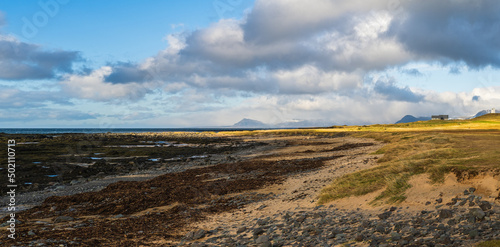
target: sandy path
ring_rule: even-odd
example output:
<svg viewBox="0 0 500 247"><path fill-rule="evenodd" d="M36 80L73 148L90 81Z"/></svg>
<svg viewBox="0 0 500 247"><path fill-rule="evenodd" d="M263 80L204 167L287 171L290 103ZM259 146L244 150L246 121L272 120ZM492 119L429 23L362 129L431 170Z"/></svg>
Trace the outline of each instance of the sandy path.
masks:
<svg viewBox="0 0 500 247"><path fill-rule="evenodd" d="M212 216L203 222L199 222L189 227L186 227L186 231L197 229L214 229L220 227L235 230L234 225L242 225L246 222L259 218L263 218L278 214L285 211L290 212L308 211L313 209L318 206L317 201L317 197L321 189L340 176L371 167L377 164L376 160L382 156L372 154L384 145L376 142L371 139L346 137L334 139L333 143L315 146L294 146L273 151L273 157L279 156L280 159L297 158L297 152L308 150L317 151L324 150L325 146L340 145L343 143L374 143L376 145L340 151L322 153L320 152L307 154L306 156L311 156L346 155L338 159L328 161L323 168L318 170L299 174L288 178L284 183L268 187L254 192L265 194L273 193L275 196L271 199L264 201L249 204L237 211L224 213ZM328 141L332 143L332 139L318 140L316 142ZM267 156L264 152L263 157Z"/></svg>

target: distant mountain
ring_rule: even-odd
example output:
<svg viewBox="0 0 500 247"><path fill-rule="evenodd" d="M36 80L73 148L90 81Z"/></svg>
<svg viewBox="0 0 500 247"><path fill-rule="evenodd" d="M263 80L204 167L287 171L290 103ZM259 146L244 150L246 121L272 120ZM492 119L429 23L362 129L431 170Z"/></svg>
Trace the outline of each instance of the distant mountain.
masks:
<svg viewBox="0 0 500 247"><path fill-rule="evenodd" d="M288 121L276 124L275 127L282 128L291 128L310 127L326 127L334 125L330 122L325 121L321 120L290 120L292 121Z"/></svg>
<svg viewBox="0 0 500 247"><path fill-rule="evenodd" d="M243 119L230 127L237 128L290 128L313 127L325 127L333 125L332 123L326 121L320 120L292 120L279 123L275 124L267 124L260 121L246 118Z"/></svg>
<svg viewBox="0 0 500 247"><path fill-rule="evenodd" d="M403 123L408 123L420 121L426 121L431 120L431 117L418 117L418 118L411 115L406 115L400 120L396 122L396 124Z"/></svg>
<svg viewBox="0 0 500 247"><path fill-rule="evenodd" d="M232 127L239 128L266 128L270 127L268 125L257 120L249 119L245 118L240 121L232 126Z"/></svg>
<svg viewBox="0 0 500 247"><path fill-rule="evenodd" d="M488 114L492 113L492 110L494 109L486 109L488 110L483 110L474 115L474 116L468 118L471 119L482 116ZM500 108L495 108L498 110L494 110L497 112L495 113L500 113Z"/></svg>
<svg viewBox="0 0 500 247"><path fill-rule="evenodd" d="M487 114L491 112L491 110L483 110L477 113L477 114L472 117L473 118L479 117Z"/></svg>

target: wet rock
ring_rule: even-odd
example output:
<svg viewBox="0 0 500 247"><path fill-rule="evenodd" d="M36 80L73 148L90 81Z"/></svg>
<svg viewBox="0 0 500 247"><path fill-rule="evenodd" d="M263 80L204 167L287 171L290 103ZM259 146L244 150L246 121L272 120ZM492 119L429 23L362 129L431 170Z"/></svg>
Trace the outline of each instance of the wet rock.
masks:
<svg viewBox="0 0 500 247"><path fill-rule="evenodd" d="M469 190L470 193L473 193L477 190L473 187L470 187Z"/></svg>
<svg viewBox="0 0 500 247"><path fill-rule="evenodd" d="M442 201L442 198L439 198L437 199L436 200L437 203L442 203L443 199Z"/></svg>

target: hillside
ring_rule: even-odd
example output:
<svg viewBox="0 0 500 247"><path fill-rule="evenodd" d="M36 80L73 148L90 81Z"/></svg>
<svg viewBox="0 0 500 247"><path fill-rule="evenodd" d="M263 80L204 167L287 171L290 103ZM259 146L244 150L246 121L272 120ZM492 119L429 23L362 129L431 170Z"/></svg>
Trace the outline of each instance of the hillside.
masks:
<svg viewBox="0 0 500 247"><path fill-rule="evenodd" d="M240 121L234 124L232 127L239 128L266 128L270 127L268 125L257 120L249 119L245 118Z"/></svg>
<svg viewBox="0 0 500 247"><path fill-rule="evenodd" d="M418 117L418 118L411 115L406 115L400 120L395 123L395 124L404 123L408 123L420 121L427 121L432 119L429 117Z"/></svg>

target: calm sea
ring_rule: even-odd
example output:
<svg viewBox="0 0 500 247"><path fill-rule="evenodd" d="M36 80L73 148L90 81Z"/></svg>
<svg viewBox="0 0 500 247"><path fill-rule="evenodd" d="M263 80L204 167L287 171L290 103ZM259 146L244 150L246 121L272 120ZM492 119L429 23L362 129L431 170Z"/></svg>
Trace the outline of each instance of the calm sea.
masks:
<svg viewBox="0 0 500 247"><path fill-rule="evenodd" d="M82 133L86 134L97 133L132 133L155 132L199 132L210 131L214 132L227 131L255 130L261 130L264 128L115 128L111 129L101 128L0 128L0 133L13 134L51 134L74 133Z"/></svg>

